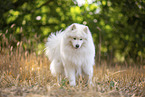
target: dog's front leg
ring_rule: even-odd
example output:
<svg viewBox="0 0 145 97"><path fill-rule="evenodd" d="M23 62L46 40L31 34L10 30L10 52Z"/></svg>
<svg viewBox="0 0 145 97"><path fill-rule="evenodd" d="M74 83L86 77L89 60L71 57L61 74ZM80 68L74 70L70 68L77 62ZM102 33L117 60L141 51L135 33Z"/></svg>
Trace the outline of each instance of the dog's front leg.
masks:
<svg viewBox="0 0 145 97"><path fill-rule="evenodd" d="M66 75L69 80L70 87L71 86L75 86L76 85L75 74L75 68L72 66L65 66Z"/></svg>
<svg viewBox="0 0 145 97"><path fill-rule="evenodd" d="M83 67L83 75L86 80L88 84L94 86L92 82L93 72L93 66L87 67L89 65L87 65Z"/></svg>

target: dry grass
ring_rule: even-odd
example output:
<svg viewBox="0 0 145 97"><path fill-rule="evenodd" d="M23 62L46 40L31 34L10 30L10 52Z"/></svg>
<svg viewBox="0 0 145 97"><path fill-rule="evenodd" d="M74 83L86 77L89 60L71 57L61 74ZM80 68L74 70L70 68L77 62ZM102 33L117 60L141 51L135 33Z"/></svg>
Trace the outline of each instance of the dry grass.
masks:
<svg viewBox="0 0 145 97"><path fill-rule="evenodd" d="M49 62L45 55L44 54L38 55L37 56L34 52L28 53L29 52L23 50L22 46L22 42L18 42L17 45L16 49L14 49L10 46L8 46L4 48L0 47L1 48L0 55L0 97L13 97L17 96L28 97L60 97L68 96L68 97L72 96L81 97L141 97L145 96L145 66L142 65L138 66L134 65L134 66L127 64L122 66L117 64L113 65L115 66L110 66L106 61L102 62L100 66L94 66L94 75L93 80L94 86L85 86L82 82L82 78L79 79L78 85L74 87L70 87L68 83L67 79L62 80L62 82L61 86L58 85L55 78L51 75L49 68Z"/></svg>

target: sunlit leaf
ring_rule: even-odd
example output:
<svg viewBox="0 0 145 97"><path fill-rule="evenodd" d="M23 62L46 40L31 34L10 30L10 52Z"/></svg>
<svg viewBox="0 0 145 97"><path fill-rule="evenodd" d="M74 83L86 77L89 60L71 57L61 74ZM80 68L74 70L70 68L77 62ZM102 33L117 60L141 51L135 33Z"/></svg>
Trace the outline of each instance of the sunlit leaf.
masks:
<svg viewBox="0 0 145 97"><path fill-rule="evenodd" d="M90 11L94 10L98 8L96 3L94 3L90 5Z"/></svg>
<svg viewBox="0 0 145 97"><path fill-rule="evenodd" d="M106 1L102 1L102 5L106 5Z"/></svg>

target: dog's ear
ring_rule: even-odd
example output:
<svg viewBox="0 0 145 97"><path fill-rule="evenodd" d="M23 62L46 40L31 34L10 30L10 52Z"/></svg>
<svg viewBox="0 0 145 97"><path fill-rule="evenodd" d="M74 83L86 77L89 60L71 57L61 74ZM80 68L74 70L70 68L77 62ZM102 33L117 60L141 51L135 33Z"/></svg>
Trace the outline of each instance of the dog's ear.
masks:
<svg viewBox="0 0 145 97"><path fill-rule="evenodd" d="M88 27L86 27L82 30L87 34L88 34Z"/></svg>
<svg viewBox="0 0 145 97"><path fill-rule="evenodd" d="M71 30L72 30L76 29L76 25L74 23L71 28Z"/></svg>

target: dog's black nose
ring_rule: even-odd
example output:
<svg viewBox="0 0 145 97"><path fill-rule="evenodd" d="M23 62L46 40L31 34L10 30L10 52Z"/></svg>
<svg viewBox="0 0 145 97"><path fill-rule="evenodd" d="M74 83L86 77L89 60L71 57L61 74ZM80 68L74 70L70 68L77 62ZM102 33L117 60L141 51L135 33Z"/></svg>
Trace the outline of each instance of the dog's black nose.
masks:
<svg viewBox="0 0 145 97"><path fill-rule="evenodd" d="M78 45L77 43L76 48L79 48L79 44Z"/></svg>

